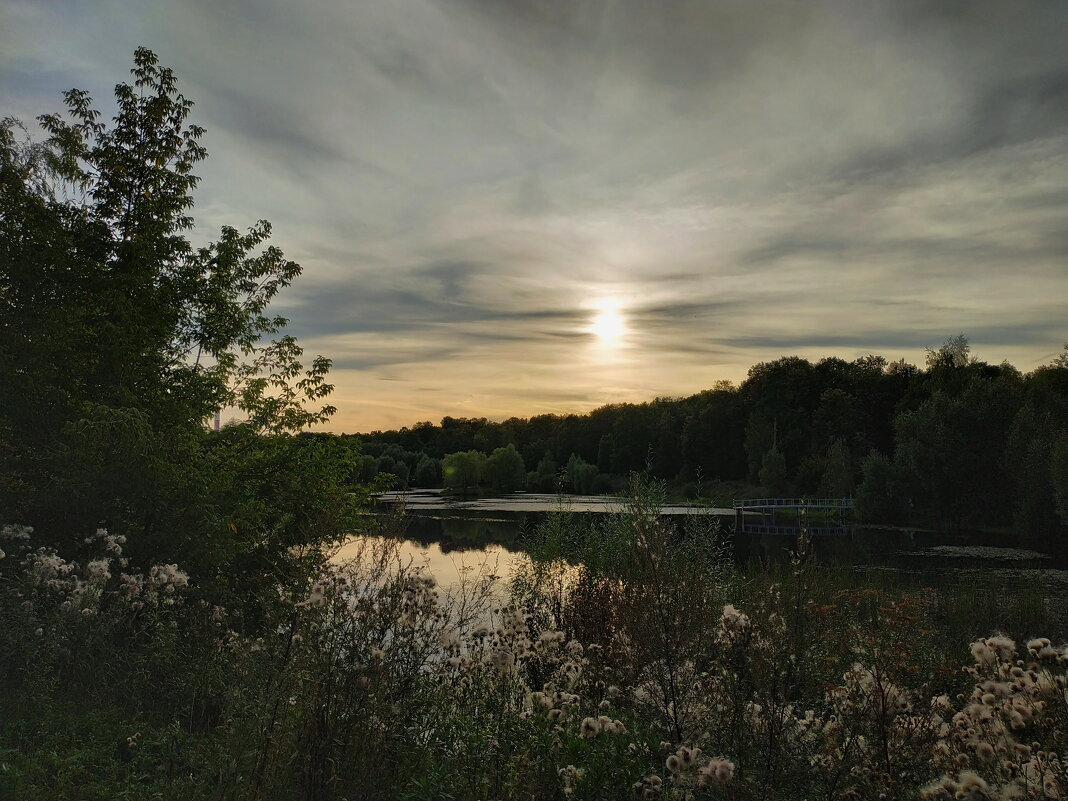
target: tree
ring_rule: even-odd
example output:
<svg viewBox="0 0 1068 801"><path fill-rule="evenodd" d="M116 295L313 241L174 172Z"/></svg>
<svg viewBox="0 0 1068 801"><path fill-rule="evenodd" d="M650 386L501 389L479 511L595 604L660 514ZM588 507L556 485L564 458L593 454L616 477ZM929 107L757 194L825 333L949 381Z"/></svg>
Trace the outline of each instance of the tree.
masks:
<svg viewBox="0 0 1068 801"><path fill-rule="evenodd" d="M244 234L225 226L217 242L195 249L184 234L192 228L192 192L199 180L191 171L207 154L200 141L205 129L186 122L193 104L178 92L174 72L159 66L155 55L142 47L135 52L134 85L118 84L115 93L118 109L111 126L103 124L86 91L72 90L64 95L72 123L54 114L39 118L50 137L41 145L16 139L17 126L7 120L0 129L4 255L0 277L5 302L0 310L0 327L10 345L5 372L13 377L12 401L32 378L27 367L68 354L53 351L70 335L95 357L77 361L65 359L60 388L74 405L83 398L117 407L145 408L154 422L199 422L223 406L243 409L256 429L271 431L295 430L327 419L333 407L307 408L305 402L319 402L333 388L324 381L330 362L318 356L305 372L298 343L288 335L262 346L261 337L277 333L287 321L265 313L269 302L301 272L274 246L256 252L270 238L270 224L261 220ZM27 336L55 317L55 306L63 309L61 331L47 347Z"/></svg>
<svg viewBox="0 0 1068 801"><path fill-rule="evenodd" d="M441 465L440 461L424 455L417 464L414 476L414 481L415 485L420 487L429 488L441 486Z"/></svg>
<svg viewBox="0 0 1068 801"><path fill-rule="evenodd" d="M597 462L600 471L604 473L608 473L612 471L613 465L612 458L615 448L615 437L610 433L605 433L600 438L598 443Z"/></svg>
<svg viewBox="0 0 1068 801"><path fill-rule="evenodd" d="M745 454L746 414L739 393L731 388L728 383L726 387L703 393L695 399L695 408L687 418L683 428L681 439L685 470L692 476L700 474L707 478L733 479L746 477L747 469Z"/></svg>
<svg viewBox="0 0 1068 801"><path fill-rule="evenodd" d="M528 474L527 485L529 490L543 492L552 492L556 490L558 465L547 451L537 465L536 470Z"/></svg>
<svg viewBox="0 0 1068 801"><path fill-rule="evenodd" d="M524 488L526 480L526 470L522 457L516 450L514 445L510 444L508 446L495 449L487 460L484 467L484 473L487 483L496 490L507 493Z"/></svg>
<svg viewBox="0 0 1068 801"><path fill-rule="evenodd" d="M816 450L823 450L836 440L851 445L857 442L865 425L856 397L840 389L833 388L824 391L820 398L819 404L813 415L812 424L814 445Z"/></svg>
<svg viewBox="0 0 1068 801"><path fill-rule="evenodd" d="M834 439L828 447L825 461L821 490L834 497L849 497L853 495L854 487L854 480L852 458L849 449L842 439Z"/></svg>
<svg viewBox="0 0 1068 801"><path fill-rule="evenodd" d="M444 458L442 469L444 485L447 489L459 489L465 496L470 488L477 488L484 473L484 464L486 457L480 452L472 450L450 453Z"/></svg>
<svg viewBox="0 0 1068 801"><path fill-rule="evenodd" d="M929 369L940 367L964 367L973 361L970 344L965 334L961 333L955 336L949 337L938 349L926 348L926 364Z"/></svg>
<svg viewBox="0 0 1068 801"><path fill-rule="evenodd" d="M1068 525L1068 431L1063 431L1059 434L1054 446L1051 463L1051 472L1054 491L1054 497L1059 517L1064 525Z"/></svg>
<svg viewBox="0 0 1068 801"><path fill-rule="evenodd" d="M565 467L565 482L571 491L578 494L590 494L593 490L594 481L599 472L597 466L588 463L578 455L571 454Z"/></svg>
<svg viewBox="0 0 1068 801"><path fill-rule="evenodd" d="M765 453L759 473L759 480L766 491L771 495L775 496L785 494L787 487L787 474L785 458L774 443Z"/></svg>
<svg viewBox="0 0 1068 801"><path fill-rule="evenodd" d="M956 395L938 391L914 411L904 413L895 420L897 447L895 460L900 476L907 484L908 493L919 509L958 530L965 523L1004 522L1006 510L1011 509L1011 488L1004 479L1003 467L1009 428L1018 399L1015 386L1010 382L973 376Z"/></svg>
<svg viewBox="0 0 1068 801"><path fill-rule="evenodd" d="M1006 473L1012 489L1014 527L1018 534L1027 539L1039 538L1058 527L1051 463L1059 429L1068 417L1068 400L1047 392L1033 392L1017 411L1010 430L1006 447L1005 461Z"/></svg>
<svg viewBox="0 0 1068 801"><path fill-rule="evenodd" d="M896 523L900 516L902 504L897 489L893 464L885 455L877 451L872 451L861 463L861 480L856 493L856 506L858 518L864 522L887 523Z"/></svg>
<svg viewBox="0 0 1068 801"><path fill-rule="evenodd" d="M250 432L279 434L324 421L334 409L323 403L332 388L325 380L330 361L317 356L305 369L301 348L290 335L263 342L287 322L266 312L270 301L300 274L300 267L268 243L271 225L261 220L243 233L227 225L214 243L195 248L189 240L196 165L206 157L202 128L187 121L193 104L178 92L176 76L143 47L134 53L133 83L115 87L115 118L105 124L86 91L66 92L67 120L56 113L39 117L47 139L35 142L17 120L0 121L0 437L0 476L19 476L17 481L0 480L0 503L7 514L32 522L41 541L77 546L86 528L101 525L132 537L130 551L171 553L192 543L218 543L229 527L264 526L243 541L267 554L337 497L310 487L337 487L354 471L349 448L313 448L307 443L271 444L255 437L209 436L203 422L216 410L229 406L244 411ZM277 455L289 450L330 460L329 480L286 476L309 493L287 492L282 507L265 500L258 508L276 512L270 522L212 489L221 459L255 461L261 449ZM324 526L314 538L330 538L338 531ZM272 471L286 462L271 459Z"/></svg>
<svg viewBox="0 0 1068 801"><path fill-rule="evenodd" d="M777 427L776 422L759 413L754 413L750 416L746 429L746 436L744 445L747 456L750 480L760 480L760 473L767 454L777 441Z"/></svg>

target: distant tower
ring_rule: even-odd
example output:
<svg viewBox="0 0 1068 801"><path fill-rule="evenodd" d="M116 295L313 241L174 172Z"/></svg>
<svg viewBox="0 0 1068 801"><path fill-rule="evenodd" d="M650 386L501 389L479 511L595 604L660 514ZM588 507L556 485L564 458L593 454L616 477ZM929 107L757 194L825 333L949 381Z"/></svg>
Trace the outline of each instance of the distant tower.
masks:
<svg viewBox="0 0 1068 801"><path fill-rule="evenodd" d="M218 432L220 430L221 418L221 410L217 410L214 415L214 431Z"/></svg>

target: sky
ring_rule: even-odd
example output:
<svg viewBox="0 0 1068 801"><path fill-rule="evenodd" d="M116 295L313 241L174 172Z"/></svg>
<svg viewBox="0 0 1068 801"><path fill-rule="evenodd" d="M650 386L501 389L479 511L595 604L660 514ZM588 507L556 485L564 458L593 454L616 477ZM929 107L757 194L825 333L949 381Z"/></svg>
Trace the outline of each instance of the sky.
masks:
<svg viewBox="0 0 1068 801"><path fill-rule="evenodd" d="M333 431L369 431L452 417L504 417L587 411L605 404L693 394L721 380L742 381L750 365L785 355L852 359L870 352L923 364L924 351L963 331L980 358L1031 370L1053 358L1068 336L1068 3L1009 0L794 0L210 0L0 0L0 115L26 119L59 109L62 90L82 87L106 110L114 83L128 79L134 48L145 45L175 71L210 152L196 196L197 237L270 219L276 244L305 271L274 304L307 351L333 359Z"/></svg>

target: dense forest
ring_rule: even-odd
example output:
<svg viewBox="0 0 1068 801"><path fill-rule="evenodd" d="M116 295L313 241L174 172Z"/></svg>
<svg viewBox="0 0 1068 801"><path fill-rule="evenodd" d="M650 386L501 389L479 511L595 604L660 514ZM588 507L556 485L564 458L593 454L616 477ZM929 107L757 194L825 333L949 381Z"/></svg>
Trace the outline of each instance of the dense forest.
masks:
<svg viewBox="0 0 1068 801"><path fill-rule="evenodd" d="M445 417L438 426L426 422L398 430L362 435L361 475L390 474L399 485L506 491L518 489L594 493L619 490L629 472L644 471L672 483L682 495L720 497L749 494L857 496L861 513L871 521L889 523L913 518L949 528L1013 526L1024 534L1050 534L1068 524L1068 350L1048 365L1024 375L1010 364L991 365L974 357L964 334L929 350L924 368L871 355L850 362L830 356L815 363L793 356L755 365L738 388L726 382L693 396L602 407L586 415L546 415L502 421Z"/></svg>

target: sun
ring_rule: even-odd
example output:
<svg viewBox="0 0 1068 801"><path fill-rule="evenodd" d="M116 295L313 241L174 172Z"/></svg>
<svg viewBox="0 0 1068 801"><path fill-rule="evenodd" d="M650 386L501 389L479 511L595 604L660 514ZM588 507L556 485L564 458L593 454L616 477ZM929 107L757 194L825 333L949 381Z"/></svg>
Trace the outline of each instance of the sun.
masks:
<svg viewBox="0 0 1068 801"><path fill-rule="evenodd" d="M602 342L611 342L619 339L625 331L623 320L619 313L613 309L604 309L599 312L592 322L589 330Z"/></svg>

